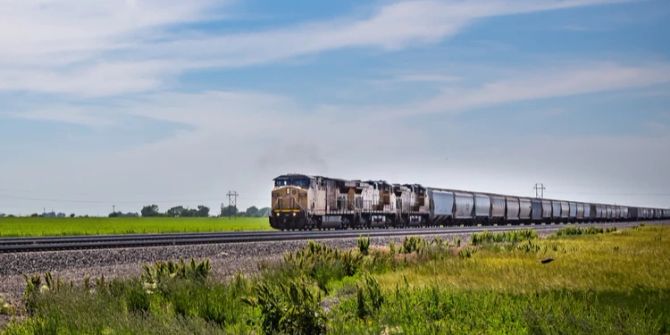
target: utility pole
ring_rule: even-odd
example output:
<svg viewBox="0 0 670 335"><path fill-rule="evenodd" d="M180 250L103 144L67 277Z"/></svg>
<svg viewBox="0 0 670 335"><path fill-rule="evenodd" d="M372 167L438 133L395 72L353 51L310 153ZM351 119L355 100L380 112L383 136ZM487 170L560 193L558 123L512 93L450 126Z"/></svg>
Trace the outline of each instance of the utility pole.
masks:
<svg viewBox="0 0 670 335"><path fill-rule="evenodd" d="M237 201L237 197L239 196L238 192L234 191L229 191L227 194L229 207L234 207L237 211L237 207L236 205Z"/></svg>
<svg viewBox="0 0 670 335"><path fill-rule="evenodd" d="M542 198L544 197L543 193L546 188L543 183L536 183L534 187L535 193L535 197L538 198Z"/></svg>
<svg viewBox="0 0 670 335"><path fill-rule="evenodd" d="M112 213L115 213L116 212L115 208L115 205L113 205L113 208Z"/></svg>

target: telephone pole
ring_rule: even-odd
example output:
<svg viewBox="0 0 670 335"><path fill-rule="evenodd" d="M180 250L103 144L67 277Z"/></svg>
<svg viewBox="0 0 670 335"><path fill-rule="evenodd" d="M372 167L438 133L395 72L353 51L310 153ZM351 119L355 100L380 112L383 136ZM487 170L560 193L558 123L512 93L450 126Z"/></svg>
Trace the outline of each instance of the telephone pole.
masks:
<svg viewBox="0 0 670 335"><path fill-rule="evenodd" d="M538 198L544 198L544 191L546 188L543 183L536 183L534 187L535 193L535 197Z"/></svg>

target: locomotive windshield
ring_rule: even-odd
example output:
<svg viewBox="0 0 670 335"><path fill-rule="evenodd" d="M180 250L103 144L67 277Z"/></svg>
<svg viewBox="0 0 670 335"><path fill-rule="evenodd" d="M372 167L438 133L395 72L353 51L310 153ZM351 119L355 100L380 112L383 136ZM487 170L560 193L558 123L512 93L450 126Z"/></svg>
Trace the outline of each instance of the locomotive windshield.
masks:
<svg viewBox="0 0 670 335"><path fill-rule="evenodd" d="M295 186L303 188L308 188L310 184L310 180L309 178L301 177L283 177L275 179L275 187L288 186Z"/></svg>

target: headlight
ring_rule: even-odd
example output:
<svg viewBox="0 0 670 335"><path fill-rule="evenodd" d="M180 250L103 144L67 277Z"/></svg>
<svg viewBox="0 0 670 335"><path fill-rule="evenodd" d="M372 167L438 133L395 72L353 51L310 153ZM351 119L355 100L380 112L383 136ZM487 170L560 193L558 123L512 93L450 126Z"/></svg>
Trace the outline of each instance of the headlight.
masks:
<svg viewBox="0 0 670 335"><path fill-rule="evenodd" d="M295 211L293 214L294 218L296 215Z"/></svg>

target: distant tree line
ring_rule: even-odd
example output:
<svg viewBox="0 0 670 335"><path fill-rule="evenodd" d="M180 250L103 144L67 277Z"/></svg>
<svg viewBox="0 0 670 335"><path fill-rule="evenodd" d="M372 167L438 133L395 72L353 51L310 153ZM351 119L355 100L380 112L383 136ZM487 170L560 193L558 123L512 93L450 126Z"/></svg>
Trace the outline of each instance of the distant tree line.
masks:
<svg viewBox="0 0 670 335"><path fill-rule="evenodd" d="M55 218L64 218L68 216L66 213L60 212L57 213L52 211L50 212L45 212L41 214L35 213L31 214L30 217L36 217ZM73 213L69 214L69 218L74 218L76 214Z"/></svg>
<svg viewBox="0 0 670 335"><path fill-rule="evenodd" d="M255 206L248 207L246 211L242 212L238 211L238 209L234 206L226 206L221 208L221 216L224 217L240 216L241 217L265 217L270 215L270 207L265 207L260 209Z"/></svg>
<svg viewBox="0 0 670 335"><path fill-rule="evenodd" d="M182 206L176 206L169 209L164 213L160 212L159 207L154 204L152 205L148 205L143 207L141 211L141 216L144 217L209 217L209 213L210 209L206 206L200 205L195 209L186 208Z"/></svg>
<svg viewBox="0 0 670 335"><path fill-rule="evenodd" d="M132 212L124 213L120 211L116 211L109 214L110 219L111 218L120 217L139 217L139 214L135 212Z"/></svg>

